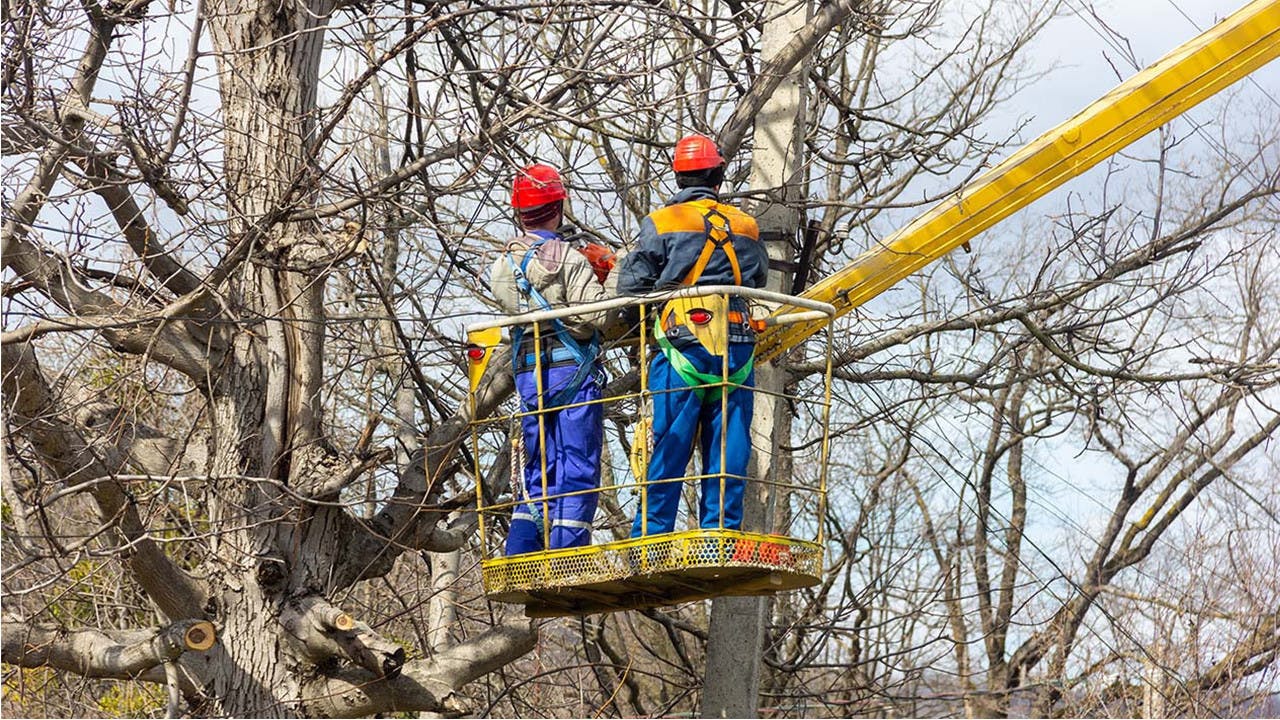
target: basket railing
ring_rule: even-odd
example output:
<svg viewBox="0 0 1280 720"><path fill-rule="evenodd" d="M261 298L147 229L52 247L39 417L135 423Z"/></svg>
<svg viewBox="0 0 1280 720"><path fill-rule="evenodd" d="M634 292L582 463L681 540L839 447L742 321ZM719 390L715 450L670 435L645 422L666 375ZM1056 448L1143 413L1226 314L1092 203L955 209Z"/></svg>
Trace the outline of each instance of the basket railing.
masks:
<svg viewBox="0 0 1280 720"><path fill-rule="evenodd" d="M760 317L750 319L757 331L766 326L830 320L836 310L829 304L765 290L726 285L685 287L637 296L622 296L587 304L485 320L468 326L468 355L474 363L487 362L495 348L510 341L502 335L521 327L525 354L533 356L539 384L543 377L542 359L554 333L547 325L554 320L612 317L615 327L625 322L618 318L630 316L629 330L604 343L600 353L601 364L622 364L624 355L639 375L635 383L613 383L616 390L597 399L545 406L545 393L540 393L536 407L506 409L472 420L472 446L477 482L484 483L485 467L502 455L493 439L505 437L511 448L510 494L477 491L477 508L484 559L500 556L502 544L496 531L516 507L533 503L542 505L543 547L549 547L550 525L547 506L558 499L593 494L610 496L608 507L622 508L624 517L619 518L601 507L595 514L592 543L625 541L620 533L607 534L607 526L620 520L630 524L626 509L646 515L649 487L658 481L700 486L703 480L720 480L720 529L724 529L725 481L737 479L745 480L748 493L763 484L786 502L796 504L787 527L741 527L745 530L789 536L805 525L805 536L820 547L826 501L826 472L829 437L831 343L821 345L826 368L819 391L795 394L752 387L748 391L793 404L813 406L818 424L804 444L817 448L816 465L806 464L810 480L747 477L724 472L725 430L711 446L722 454L719 473L694 472L650 482L644 449L650 441L647 409L656 395L692 388L653 389L649 387L648 368L656 348L653 335L654 317L674 299L720 298L722 308L741 297ZM621 438L612 444L606 432L601 462L608 465L613 482L587 489L550 493L544 456L541 472L542 492L535 497L526 495L520 457L522 419L600 403L617 420L626 414L640 430L626 449ZM729 395L745 386L731 381L726 352L719 378L696 387L718 394L723 418ZM474 405L483 365L471 372L471 398ZM617 501L627 489L633 491L635 503ZM640 538L655 536L643 522ZM510 367L490 368L489 372L513 372ZM771 315L779 306L791 309L785 314ZM770 449L753 446L752 453Z"/></svg>

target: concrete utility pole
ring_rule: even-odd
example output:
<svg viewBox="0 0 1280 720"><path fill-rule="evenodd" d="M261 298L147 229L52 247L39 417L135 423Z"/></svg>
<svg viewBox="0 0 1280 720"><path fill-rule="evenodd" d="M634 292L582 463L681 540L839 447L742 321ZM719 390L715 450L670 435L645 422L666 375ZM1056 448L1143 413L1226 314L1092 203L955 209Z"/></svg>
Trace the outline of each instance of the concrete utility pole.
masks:
<svg viewBox="0 0 1280 720"><path fill-rule="evenodd" d="M750 189L768 193L744 209L756 216L770 257L769 290L789 293L794 272L792 242L800 228L800 214L793 204L801 195L802 159L805 101L805 63L799 63L770 97L755 121ZM762 597L724 597L713 600L701 712L704 717L757 717L762 649L769 603ZM751 478L789 479L790 461L779 457L779 444L790 435L791 416L776 412L774 396L756 393L752 431L753 448ZM811 15L808 3L770 2L764 12L768 18L762 41L762 60L767 64L805 24ZM748 490L743 524L746 529L770 531L776 500L772 489L758 484ZM776 392L783 390L785 377L771 366L756 365L756 387Z"/></svg>

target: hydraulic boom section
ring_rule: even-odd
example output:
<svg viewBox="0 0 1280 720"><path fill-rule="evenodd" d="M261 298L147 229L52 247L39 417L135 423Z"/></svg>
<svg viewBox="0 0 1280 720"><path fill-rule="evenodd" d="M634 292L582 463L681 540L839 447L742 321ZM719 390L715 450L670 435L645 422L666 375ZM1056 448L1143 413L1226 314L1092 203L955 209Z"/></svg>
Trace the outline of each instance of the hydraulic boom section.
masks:
<svg viewBox="0 0 1280 720"><path fill-rule="evenodd" d="M802 297L834 305L838 316L849 312L901 280L1182 113L1280 56L1280 0L1256 0L1120 85L1069 120L1052 129L846 266L805 291ZM772 360L826 326L822 322L769 327L758 339L757 359ZM783 307L778 313L794 312L795 308Z"/></svg>

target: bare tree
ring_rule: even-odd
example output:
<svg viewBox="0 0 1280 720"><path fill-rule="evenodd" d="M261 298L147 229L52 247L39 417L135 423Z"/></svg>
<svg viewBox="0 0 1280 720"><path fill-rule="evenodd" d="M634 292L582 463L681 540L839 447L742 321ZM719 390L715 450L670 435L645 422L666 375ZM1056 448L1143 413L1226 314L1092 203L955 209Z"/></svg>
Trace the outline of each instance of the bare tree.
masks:
<svg viewBox="0 0 1280 720"><path fill-rule="evenodd" d="M1275 136L1268 131L1226 153L1211 141L1193 153L1170 131L1152 151L1152 192L1104 188L1099 198L1075 198L1050 233L1029 226L1013 237L1004 260L993 247L944 265L865 316L844 353L845 432L863 436L847 452L860 502L834 505L827 521L838 544L833 578L794 610L775 641L776 693L846 710L932 714L963 711L967 716L1242 712L1266 702L1275 669L1274 581L1259 581L1258 568L1270 567L1278 530L1274 490L1265 479L1274 465L1276 358L1273 212L1278 183ZM1178 170L1189 166L1213 169L1194 179ZM1188 625L1208 634L1188 639Z"/></svg>
<svg viewBox="0 0 1280 720"><path fill-rule="evenodd" d="M748 48L752 11L685 15L647 5L528 6L520 9L432 4L369 8L325 1L279 4L210 1L180 8L147 3L7 4L4 74L6 155L4 388L6 428L5 498L12 550L25 560L6 567L5 662L19 668L53 668L87 677L162 682L196 713L240 715L360 715L399 710L460 711L462 686L529 651L537 635L528 620L472 611L450 641L443 608L419 634L427 656L412 659L396 628L441 589L376 588L428 553L448 558L471 540L470 486L457 451L466 430L448 301L469 297L464 310L483 310L482 252L489 246L496 184L535 152L564 152L571 167L586 146L558 129L605 128L619 109L661 123L668 91L688 84L688 61L709 51L723 70L732 66L700 24L717 23ZM124 564L119 580L138 591L118 613L68 618L58 595L91 587L69 567L100 573L108 556ZM509 394L509 381L497 377L478 408L486 413ZM704 78L681 92L705 108L711 90ZM94 378L84 359L105 362L113 379ZM629 142L649 136L643 122L625 129ZM456 592L475 575L460 567ZM707 121L705 111L675 125ZM743 93L756 78L735 78ZM670 141L654 136L647 153Z"/></svg>
<svg viewBox="0 0 1280 720"><path fill-rule="evenodd" d="M166 7L147 3L6 3L4 66L4 602L5 711L20 714L356 715L406 711L516 715L667 714L697 709L709 626L704 605L533 624L483 600L478 580L469 464L459 451L467 426L458 341L462 319L485 313L487 254L510 228L502 196L513 167L538 157L567 171L574 219L608 240L624 241L665 194L666 148L688 130L742 139L777 72L758 57L766 3L396 4L204 2ZM1077 712L1190 712L1250 701L1275 664L1275 493L1260 480L1274 476L1275 376L1275 142L1264 129L1232 157L1184 157L1172 136L1147 159L1156 193L1081 199L1048 222L1026 221L1029 238L953 259L839 327L840 388L829 570L821 586L776 603L768 630L762 702L774 714ZM914 190L932 176L950 190L1011 141L985 141L977 129L1026 73L1020 51L1057 9L1050 3L833 2L796 45L810 56L805 211L812 229L794 245L803 283L846 261L901 211L929 202ZM1095 521L1053 511L1052 493L1085 480L1045 464L1065 446L1087 458L1097 476ZM801 407L792 435L793 473L807 473L811 419ZM628 497L604 498L603 532L624 533ZM796 358L784 369L794 392L806 392L819 368ZM497 371L480 399L483 414L507 400L511 382ZM750 169L734 158L731 183L740 188ZM1201 592L1161 578L1184 570ZM614 416L610 427L626 440L628 417Z"/></svg>

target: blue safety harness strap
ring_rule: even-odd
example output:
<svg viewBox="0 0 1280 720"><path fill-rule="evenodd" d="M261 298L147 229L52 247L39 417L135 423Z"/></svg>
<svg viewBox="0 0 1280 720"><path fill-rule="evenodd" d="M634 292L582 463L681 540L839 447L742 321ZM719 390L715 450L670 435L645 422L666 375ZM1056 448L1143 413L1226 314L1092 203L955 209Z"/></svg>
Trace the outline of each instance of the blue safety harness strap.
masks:
<svg viewBox="0 0 1280 720"><path fill-rule="evenodd" d="M545 407L557 407L568 403L578 392L591 374L595 371L600 349L599 333L594 330L590 340L585 345L571 334L562 320L556 319L551 321L556 336L563 348L568 350L577 365L577 370L566 385L546 402ZM540 238L530 245L518 266L509 252L506 256L511 267L517 288L526 302L531 298L540 310L553 310L552 306L527 278L527 269L538 248L550 240L560 239L556 233L543 230L535 230L531 233ZM518 362L524 329L518 326L512 330L513 349L512 356L513 370L517 372L521 369ZM526 364L535 364L537 359L533 353L526 356ZM548 358L553 362L559 361L554 349ZM535 408L525 407L526 412Z"/></svg>
<svg viewBox="0 0 1280 720"><path fill-rule="evenodd" d="M557 347L548 350L544 350L542 355L544 364L557 365L572 363L577 364L577 357L569 348ZM531 352L516 355L515 360L516 371L529 370L537 364L538 356Z"/></svg>

